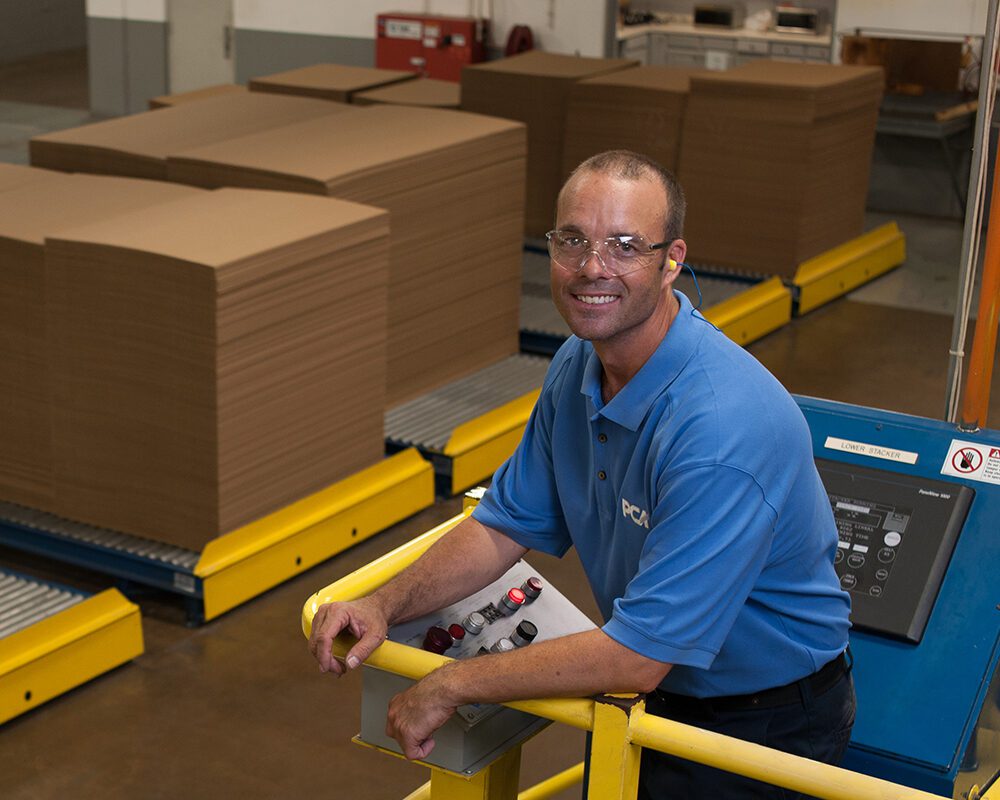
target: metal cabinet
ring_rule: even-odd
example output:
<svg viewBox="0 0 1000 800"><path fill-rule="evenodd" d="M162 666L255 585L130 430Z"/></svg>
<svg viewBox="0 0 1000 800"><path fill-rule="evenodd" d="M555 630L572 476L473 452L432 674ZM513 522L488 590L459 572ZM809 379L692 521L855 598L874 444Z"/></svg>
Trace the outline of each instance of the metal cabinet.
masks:
<svg viewBox="0 0 1000 800"><path fill-rule="evenodd" d="M642 64L656 63L650 61L650 34L642 34L624 39L619 42L619 57L624 58L637 60Z"/></svg>
<svg viewBox="0 0 1000 800"><path fill-rule="evenodd" d="M770 55L771 44L767 40L744 39L737 39L737 51L742 54L755 55L766 57Z"/></svg>
<svg viewBox="0 0 1000 800"><path fill-rule="evenodd" d="M799 44L771 43L770 50L771 56L775 58L805 61L817 61L830 62L830 48Z"/></svg>
<svg viewBox="0 0 1000 800"><path fill-rule="evenodd" d="M829 46L775 41L766 38L681 34L662 32L653 32L648 35L648 44L643 47L647 60L642 63L661 65L723 69L738 65L759 58L772 58L801 61L830 62L831 50ZM634 40L624 40L620 47L620 54L624 57L638 58L624 49L626 43Z"/></svg>

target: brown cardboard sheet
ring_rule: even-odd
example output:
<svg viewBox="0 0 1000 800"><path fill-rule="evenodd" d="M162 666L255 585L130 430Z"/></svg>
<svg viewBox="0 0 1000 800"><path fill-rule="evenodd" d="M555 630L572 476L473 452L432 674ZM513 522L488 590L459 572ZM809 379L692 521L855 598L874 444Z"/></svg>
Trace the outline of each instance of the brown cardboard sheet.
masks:
<svg viewBox="0 0 1000 800"><path fill-rule="evenodd" d="M43 182L55 183L66 177L64 173L28 166L4 163L0 163L0 192L30 184L37 184Z"/></svg>
<svg viewBox="0 0 1000 800"><path fill-rule="evenodd" d="M563 171L565 177L586 158L606 150L629 149L649 156L671 171L677 170L682 125L691 78L705 70L660 66L641 66L579 81L572 86L567 111Z"/></svg>
<svg viewBox="0 0 1000 800"><path fill-rule="evenodd" d="M44 239L63 229L144 207L202 194L200 190L158 182L108 177L75 175L22 168L25 173L41 173L44 177L0 192L0 394L4 399L0 407L0 499L47 510L53 509L51 410L52 406L46 320L47 291L44 266Z"/></svg>
<svg viewBox="0 0 1000 800"><path fill-rule="evenodd" d="M174 180L207 187L228 185L280 189L339 197L388 209L391 215L387 402L392 406L438 386L455 375L455 366L444 352L437 356L428 347L419 360L419 380L399 380L397 355L410 345L409 337L433 338L449 324L439 313L455 302L470 302L484 281L520 280L523 217L525 137L521 123L455 111L378 104L370 107L352 107L352 111L177 153L168 159L168 175ZM489 333L472 328L463 338L463 345L473 356L491 360L516 353L517 297L500 299L514 324L500 354Z"/></svg>
<svg viewBox="0 0 1000 800"><path fill-rule="evenodd" d="M461 84L463 110L521 121L527 124L528 136L526 212L525 231L530 236L540 236L551 227L556 197L562 181L566 114L571 88L576 81L636 66L637 62L624 59L598 59L531 51L511 57L463 68Z"/></svg>
<svg viewBox="0 0 1000 800"><path fill-rule="evenodd" d="M251 91L286 94L348 103L354 93L414 79L418 76L415 72L328 63L322 63L251 79L248 84Z"/></svg>
<svg viewBox="0 0 1000 800"><path fill-rule="evenodd" d="M223 83L185 92L158 96L150 98L148 107L152 110L159 108L172 107L180 104L233 93L243 93L247 91L247 87L239 84Z"/></svg>
<svg viewBox="0 0 1000 800"><path fill-rule="evenodd" d="M861 234L875 127L882 86L880 72L874 68L761 61L749 63L728 72L694 75L683 128L679 174L689 202L685 234L692 262L714 265L740 272L792 277L801 262Z"/></svg>
<svg viewBox="0 0 1000 800"><path fill-rule="evenodd" d="M28 143L32 165L73 172L85 172L164 180L166 176L166 158L169 153L299 121L338 113L345 106L312 99L247 92L239 92L210 97L166 108L143 112L35 137Z"/></svg>
<svg viewBox="0 0 1000 800"><path fill-rule="evenodd" d="M53 465L57 514L200 551L205 542L379 461L383 451L388 213L344 200L224 188L61 232L46 241L47 307L53 381Z"/></svg>
<svg viewBox="0 0 1000 800"><path fill-rule="evenodd" d="M426 78L417 78L413 80L404 81L378 88L354 93L349 102L359 105L387 104L457 109L460 105L461 95L461 87L457 82Z"/></svg>

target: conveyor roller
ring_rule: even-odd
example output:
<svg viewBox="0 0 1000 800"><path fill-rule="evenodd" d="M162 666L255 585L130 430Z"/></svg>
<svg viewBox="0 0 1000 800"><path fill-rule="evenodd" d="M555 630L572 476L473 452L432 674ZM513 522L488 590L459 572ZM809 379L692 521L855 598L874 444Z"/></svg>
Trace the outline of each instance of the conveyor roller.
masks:
<svg viewBox="0 0 1000 800"><path fill-rule="evenodd" d="M510 455L519 440L545 376L549 360L538 356L514 355L390 410L385 416L385 434L389 450L414 446L432 461L438 480L438 490L445 494L454 494L488 477Z"/></svg>
<svg viewBox="0 0 1000 800"><path fill-rule="evenodd" d="M0 501L0 520L30 529L112 551L128 556L150 560L183 570L193 571L199 559L199 553L175 546L132 535L75 522L42 511Z"/></svg>
<svg viewBox="0 0 1000 800"><path fill-rule="evenodd" d="M86 596L81 592L56 586L0 569L0 639L24 629L44 618L52 616L82 601Z"/></svg>

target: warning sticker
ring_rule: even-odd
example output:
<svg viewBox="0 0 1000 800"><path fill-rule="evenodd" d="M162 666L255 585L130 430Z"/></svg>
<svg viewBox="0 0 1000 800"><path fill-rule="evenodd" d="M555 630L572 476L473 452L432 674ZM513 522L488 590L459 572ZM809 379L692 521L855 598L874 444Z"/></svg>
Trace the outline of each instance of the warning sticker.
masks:
<svg viewBox="0 0 1000 800"><path fill-rule="evenodd" d="M953 440L941 470L942 474L965 478L978 481L1000 485L1000 448L995 447L981 443Z"/></svg>
<svg viewBox="0 0 1000 800"><path fill-rule="evenodd" d="M391 38L416 40L420 40L423 36L423 26L421 22L416 21L393 19L386 20L385 33L386 37Z"/></svg>

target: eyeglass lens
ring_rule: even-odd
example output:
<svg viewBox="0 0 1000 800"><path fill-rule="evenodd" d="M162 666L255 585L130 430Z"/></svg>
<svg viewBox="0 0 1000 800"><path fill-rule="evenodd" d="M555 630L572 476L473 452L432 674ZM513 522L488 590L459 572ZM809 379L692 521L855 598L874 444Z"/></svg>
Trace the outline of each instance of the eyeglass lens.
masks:
<svg viewBox="0 0 1000 800"><path fill-rule="evenodd" d="M620 275L641 269L654 263L659 257L642 236L634 235L626 235L607 238L594 243L584 237L569 232L553 231L547 234L550 255L557 264L564 268L574 272L582 269L591 255L596 255L603 268L612 274Z"/></svg>

